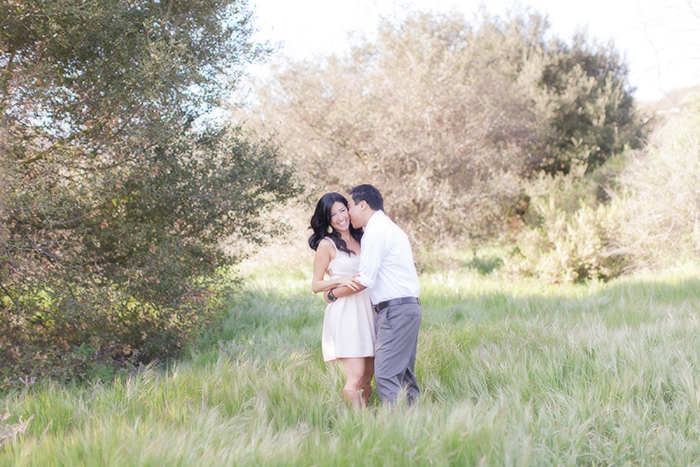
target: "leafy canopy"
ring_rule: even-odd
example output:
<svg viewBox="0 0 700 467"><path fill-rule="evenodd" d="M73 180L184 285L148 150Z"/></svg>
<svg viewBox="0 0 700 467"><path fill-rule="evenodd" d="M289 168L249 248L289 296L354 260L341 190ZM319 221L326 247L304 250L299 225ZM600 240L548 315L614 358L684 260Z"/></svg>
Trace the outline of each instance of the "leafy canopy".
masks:
<svg viewBox="0 0 700 467"><path fill-rule="evenodd" d="M140 0L134 1L10 0L0 3L0 331L0 366L43 371L60 361L72 365L76 348L87 345L100 359L147 359L177 354L189 334L207 321L202 306L211 289L210 279L218 268L237 261L221 249L222 239L232 236L261 242L275 230L259 217L272 205L288 199L299 191L290 166L282 162L277 147L242 134L237 128L214 125L208 116L228 100L246 64L255 61L267 50L251 40L251 13L245 0Z"/></svg>

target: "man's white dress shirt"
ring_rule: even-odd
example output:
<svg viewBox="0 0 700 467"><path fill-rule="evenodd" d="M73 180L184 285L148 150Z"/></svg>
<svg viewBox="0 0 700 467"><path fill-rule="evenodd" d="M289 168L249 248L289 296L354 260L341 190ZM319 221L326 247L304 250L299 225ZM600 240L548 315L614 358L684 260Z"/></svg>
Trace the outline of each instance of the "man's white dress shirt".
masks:
<svg viewBox="0 0 700 467"><path fill-rule="evenodd" d="M361 242L361 251L358 283L369 289L372 303L377 304L384 301L404 297L418 297L421 291L412 251L407 235L382 211L376 211L370 218L366 224Z"/></svg>

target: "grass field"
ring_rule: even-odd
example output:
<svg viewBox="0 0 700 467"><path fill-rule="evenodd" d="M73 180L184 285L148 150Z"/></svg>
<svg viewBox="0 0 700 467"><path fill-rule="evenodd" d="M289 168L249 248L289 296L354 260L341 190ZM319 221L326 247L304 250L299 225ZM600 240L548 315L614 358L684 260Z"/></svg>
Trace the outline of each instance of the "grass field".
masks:
<svg viewBox="0 0 700 467"><path fill-rule="evenodd" d="M0 411L0 465L133 466L217 466L221 465L292 466L339 466L475 465L494 466L605 465L693 466L700 465L700 280L694 270L642 275L584 286L546 286L534 281L515 280L460 267L428 268L421 277L424 312L416 366L423 397L416 407L383 408L374 394L366 411L349 410L339 398L344 379L339 365L321 362L320 335L324 304L309 288L310 267L258 270L230 308L222 327L204 337L181 361L142 370L111 383L94 382L79 388L41 382L5 396Z"/></svg>

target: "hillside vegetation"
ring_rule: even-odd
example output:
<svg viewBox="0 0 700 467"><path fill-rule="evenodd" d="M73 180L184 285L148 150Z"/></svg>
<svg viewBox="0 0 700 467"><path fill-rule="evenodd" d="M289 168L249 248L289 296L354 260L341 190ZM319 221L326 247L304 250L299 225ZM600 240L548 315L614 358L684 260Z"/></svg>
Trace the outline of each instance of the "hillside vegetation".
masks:
<svg viewBox="0 0 700 467"><path fill-rule="evenodd" d="M313 198L328 190L345 192L359 183L374 183L386 197L388 214L406 228L414 242L425 245L492 242L520 226L532 195L530 185L541 176L576 176L602 185L606 182L592 175L611 158L643 145L644 124L636 109L627 67L613 43L602 44L579 33L567 41L551 35L545 17L526 11L505 19L485 15L469 22L463 16L414 13L403 21L384 21L375 40L358 40L350 52L307 61L283 63L267 82L255 88L257 104L241 116L248 126L273 135L301 171Z"/></svg>

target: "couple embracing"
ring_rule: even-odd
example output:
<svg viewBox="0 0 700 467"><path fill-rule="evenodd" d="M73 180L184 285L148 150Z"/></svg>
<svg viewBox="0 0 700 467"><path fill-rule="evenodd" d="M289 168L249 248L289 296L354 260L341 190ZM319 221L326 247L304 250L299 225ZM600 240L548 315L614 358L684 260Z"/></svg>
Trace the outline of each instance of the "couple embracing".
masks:
<svg viewBox="0 0 700 467"><path fill-rule="evenodd" d="M420 394L415 373L415 361L421 314L419 295L420 287L408 236L383 211L383 200L379 191L371 185L360 185L350 190L350 200L337 193L327 193L319 201L311 220L312 233L308 243L315 252L312 288L315 293L322 292L328 304L324 319L322 339L324 361L341 360L346 374L346 383L342 393L344 399L358 406L366 406L370 396L371 380L374 375L377 390L383 403L394 405L401 391L405 391L408 404L414 403Z"/></svg>

